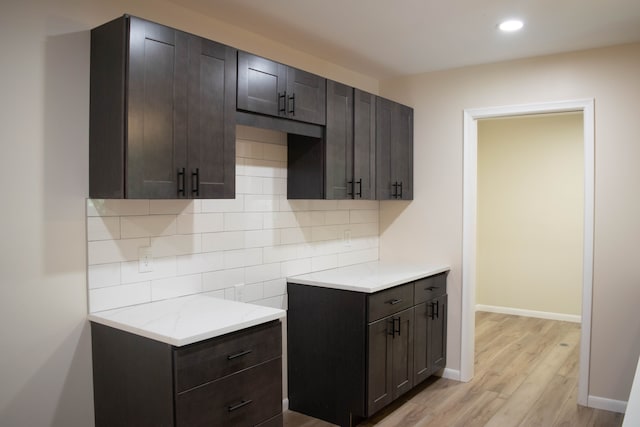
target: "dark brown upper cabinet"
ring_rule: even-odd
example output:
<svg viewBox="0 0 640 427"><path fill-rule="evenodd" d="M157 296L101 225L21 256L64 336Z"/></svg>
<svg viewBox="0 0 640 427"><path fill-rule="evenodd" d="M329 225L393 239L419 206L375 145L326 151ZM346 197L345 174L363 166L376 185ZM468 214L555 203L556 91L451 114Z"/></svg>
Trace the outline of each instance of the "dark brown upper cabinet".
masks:
<svg viewBox="0 0 640 427"><path fill-rule="evenodd" d="M376 109L376 191L378 200L413 200L413 109L398 103L378 97Z"/></svg>
<svg viewBox="0 0 640 427"><path fill-rule="evenodd" d="M138 18L126 15L92 30L91 37L90 164L90 198L235 198L235 140L236 50L227 46Z"/></svg>
<svg viewBox="0 0 640 427"><path fill-rule="evenodd" d="M326 130L325 199L370 199L375 198L374 186L375 182L375 96L351 87L332 81L327 81L327 119Z"/></svg>
<svg viewBox="0 0 640 427"><path fill-rule="evenodd" d="M242 51L238 52L237 109L245 111L321 125L326 123L326 101L325 97L326 79L308 72L291 67L254 55Z"/></svg>

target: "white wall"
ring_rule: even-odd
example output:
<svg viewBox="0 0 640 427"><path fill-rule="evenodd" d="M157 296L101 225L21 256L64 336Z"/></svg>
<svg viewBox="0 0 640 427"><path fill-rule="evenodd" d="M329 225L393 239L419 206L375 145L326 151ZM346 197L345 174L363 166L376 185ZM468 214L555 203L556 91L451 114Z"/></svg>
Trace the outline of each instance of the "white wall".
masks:
<svg viewBox="0 0 640 427"><path fill-rule="evenodd" d="M562 113L478 120L477 221L476 304L497 310L508 309L543 312L550 317L579 320L581 311L584 195L584 150L582 113Z"/></svg>
<svg viewBox="0 0 640 427"><path fill-rule="evenodd" d="M89 306L91 312L204 292L217 297L286 309L286 276L378 260L378 228L379 202L363 200L286 200L287 150L286 133L237 126L236 145L236 199L221 200L89 200L87 213ZM139 247L150 247L153 254L153 272L139 272L138 251ZM346 231L350 237L344 240Z"/></svg>
<svg viewBox="0 0 640 427"><path fill-rule="evenodd" d="M595 239L591 358L589 395L621 401L627 401L633 372L640 350L640 318L637 314L637 303L640 299L640 264L638 260L638 241L640 237L640 194L637 190L640 174L637 162L640 157L640 122L637 118L637 101L640 95L640 43L622 46L423 74L381 83L381 94L391 96L415 108L415 200L411 203L381 203L380 259L423 259L449 263L452 267L448 282L450 294L448 368L460 369L460 345L462 229L463 109L590 98L595 100Z"/></svg>
<svg viewBox="0 0 640 427"><path fill-rule="evenodd" d="M0 361L0 425L10 427L39 426L84 427L93 425L93 404L90 339L87 320L87 245L86 218L88 181L89 30L124 13L131 13L263 55L376 93L379 87L376 80L287 47L235 27L186 10L171 2L159 0L4 0L0 9L0 51L3 55L0 85L0 141L4 153L0 177L4 187L3 208L0 212L1 235L0 272L0 335L4 349Z"/></svg>

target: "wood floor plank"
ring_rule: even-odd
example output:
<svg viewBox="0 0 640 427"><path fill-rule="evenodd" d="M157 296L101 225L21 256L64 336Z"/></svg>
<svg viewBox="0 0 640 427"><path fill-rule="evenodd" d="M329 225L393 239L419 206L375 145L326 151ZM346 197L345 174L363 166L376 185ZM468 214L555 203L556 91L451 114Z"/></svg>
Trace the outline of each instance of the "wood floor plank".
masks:
<svg viewBox="0 0 640 427"><path fill-rule="evenodd" d="M552 425L556 419L561 408L567 399L572 389L577 386L576 379L562 376L556 374L549 383L538 400L533 405L520 424L521 427L547 427Z"/></svg>

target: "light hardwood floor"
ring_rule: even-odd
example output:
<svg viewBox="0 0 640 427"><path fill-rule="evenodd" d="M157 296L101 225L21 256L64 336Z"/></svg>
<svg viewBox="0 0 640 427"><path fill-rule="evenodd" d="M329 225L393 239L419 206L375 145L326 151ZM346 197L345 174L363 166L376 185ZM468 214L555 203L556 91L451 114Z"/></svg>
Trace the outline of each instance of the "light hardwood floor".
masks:
<svg viewBox="0 0 640 427"><path fill-rule="evenodd" d="M623 414L577 406L577 388L580 324L491 313L477 312L476 320L475 376L471 382L465 383L433 377L362 424L361 427L394 427L398 426L441 427L458 426L473 427L488 426L503 427L514 426L531 427L535 426L616 427L622 424ZM328 427L333 425L289 410L284 415L284 427Z"/></svg>

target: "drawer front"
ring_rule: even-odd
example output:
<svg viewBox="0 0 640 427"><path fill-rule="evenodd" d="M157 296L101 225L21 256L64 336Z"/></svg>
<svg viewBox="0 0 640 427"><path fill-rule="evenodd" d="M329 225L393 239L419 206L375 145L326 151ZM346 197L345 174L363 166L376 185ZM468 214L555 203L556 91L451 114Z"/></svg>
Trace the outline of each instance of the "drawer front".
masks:
<svg viewBox="0 0 640 427"><path fill-rule="evenodd" d="M415 304L419 304L445 294L446 292L446 273L442 273L433 276L418 280L414 282L415 300Z"/></svg>
<svg viewBox="0 0 640 427"><path fill-rule="evenodd" d="M179 394L176 399L176 423L178 427L196 427L200 426L217 427L254 426L271 419L282 413L282 361L280 357L254 367Z"/></svg>
<svg viewBox="0 0 640 427"><path fill-rule="evenodd" d="M368 299L368 321L371 322L390 315L408 308L414 305L413 301L414 295L414 288L413 283L409 283L381 291L370 295Z"/></svg>
<svg viewBox="0 0 640 427"><path fill-rule="evenodd" d="M223 336L184 347L175 349L175 361L177 392L179 393L205 383L209 382L255 365L281 356L282 347L281 326L279 320Z"/></svg>

